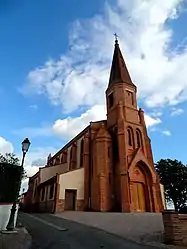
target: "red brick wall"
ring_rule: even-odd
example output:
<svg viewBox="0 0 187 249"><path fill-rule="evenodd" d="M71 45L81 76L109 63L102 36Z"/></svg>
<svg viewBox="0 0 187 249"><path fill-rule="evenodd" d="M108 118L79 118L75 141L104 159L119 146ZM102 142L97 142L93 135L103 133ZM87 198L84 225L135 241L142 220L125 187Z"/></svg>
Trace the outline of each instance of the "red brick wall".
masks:
<svg viewBox="0 0 187 249"><path fill-rule="evenodd" d="M56 205L56 210L55 212L57 213L65 211L65 200L61 199L59 199ZM76 204L75 209L77 211L83 211L85 210L84 201L85 200L76 200Z"/></svg>
<svg viewBox="0 0 187 249"><path fill-rule="evenodd" d="M182 245L186 245L187 247L187 214L185 215L181 215L174 211L171 211L167 210L163 212L164 231L164 242L167 244Z"/></svg>
<svg viewBox="0 0 187 249"><path fill-rule="evenodd" d="M133 160L136 156L136 164L140 164L138 163L141 162L141 167L143 167L146 178L145 182L146 186L149 190L149 195L147 198L149 201L149 211L154 212L159 212L163 211L163 207L159 183L159 179L155 170L150 140L148 136L144 118L144 113L142 109L138 110L137 108L136 91L136 87L132 85L130 86L126 84L122 83L110 85L106 92L107 106L107 130L113 130L116 126L117 130L119 162L113 162L117 172L113 176L115 184L114 188L116 192L115 202L121 205L121 211L126 212L133 211L133 203L131 203L132 199L130 197L130 185L131 181L129 173L130 169L134 167ZM127 131L129 127L132 133L132 145L130 146L128 142L128 135ZM132 91L134 102L130 104L128 96L127 89ZM112 107L109 106L109 95L113 92L114 99L114 103ZM140 133L140 149L137 148L138 142L136 134L137 129ZM105 155L101 155L106 152L100 151L100 157ZM106 189L106 195L110 191ZM102 162L100 167L103 167ZM103 150L103 151L105 147L103 144ZM100 160L101 162L104 160Z"/></svg>

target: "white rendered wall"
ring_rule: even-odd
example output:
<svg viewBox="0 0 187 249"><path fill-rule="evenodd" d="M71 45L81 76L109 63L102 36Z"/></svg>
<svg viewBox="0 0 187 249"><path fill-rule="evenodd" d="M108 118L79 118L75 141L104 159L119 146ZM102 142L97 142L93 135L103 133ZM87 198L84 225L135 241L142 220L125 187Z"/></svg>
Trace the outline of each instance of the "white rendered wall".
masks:
<svg viewBox="0 0 187 249"><path fill-rule="evenodd" d="M12 204L5 204L1 205L0 203L0 231L2 230L6 230L6 227L8 223L9 219L12 206ZM17 205L17 207L15 215L15 220L14 225L16 225L18 210L19 205Z"/></svg>
<svg viewBox="0 0 187 249"><path fill-rule="evenodd" d="M60 191L59 198L61 199L65 199L65 190L68 189L77 190L77 200L83 200L84 198L84 168L79 168L81 169L74 170L60 175L59 180L60 187Z"/></svg>

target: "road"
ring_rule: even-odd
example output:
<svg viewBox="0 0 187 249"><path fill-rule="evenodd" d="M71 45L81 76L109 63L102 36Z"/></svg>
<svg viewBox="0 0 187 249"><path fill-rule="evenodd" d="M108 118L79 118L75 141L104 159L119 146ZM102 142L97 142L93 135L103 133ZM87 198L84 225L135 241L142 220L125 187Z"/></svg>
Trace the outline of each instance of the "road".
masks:
<svg viewBox="0 0 187 249"><path fill-rule="evenodd" d="M90 227L77 223L67 220L53 216L49 214L33 214L19 213L19 219L24 226L25 226L32 237L32 245L31 249L95 249L99 248L114 249L151 249L156 248L154 247L137 244L114 235L109 234L104 231Z"/></svg>

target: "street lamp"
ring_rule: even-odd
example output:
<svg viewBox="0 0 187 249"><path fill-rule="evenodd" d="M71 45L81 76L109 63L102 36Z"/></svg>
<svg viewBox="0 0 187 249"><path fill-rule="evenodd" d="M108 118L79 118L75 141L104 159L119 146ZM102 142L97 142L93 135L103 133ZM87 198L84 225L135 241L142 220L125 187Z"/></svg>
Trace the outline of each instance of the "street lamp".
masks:
<svg viewBox="0 0 187 249"><path fill-rule="evenodd" d="M19 194L20 188L21 186L22 176L20 176L18 187L18 189L16 195L15 201L14 201L12 206L11 211L10 217L6 228L8 231L13 231L14 229L14 222L16 210L17 201ZM31 143L30 142L28 138L26 138L22 143L22 151L23 155L22 158L21 167L23 168L25 158L26 154L28 151Z"/></svg>
<svg viewBox="0 0 187 249"><path fill-rule="evenodd" d="M28 138L26 138L22 143L22 150L23 154L21 166L23 167L24 163L25 156L28 151L29 148L31 143L30 142Z"/></svg>

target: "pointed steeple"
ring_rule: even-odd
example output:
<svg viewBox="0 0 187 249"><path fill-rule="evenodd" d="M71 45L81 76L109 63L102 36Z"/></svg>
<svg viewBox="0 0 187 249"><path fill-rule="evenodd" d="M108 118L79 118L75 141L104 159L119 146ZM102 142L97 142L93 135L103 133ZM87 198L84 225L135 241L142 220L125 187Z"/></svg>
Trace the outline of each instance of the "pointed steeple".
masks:
<svg viewBox="0 0 187 249"><path fill-rule="evenodd" d="M132 81L127 68L122 54L119 45L117 36L115 33L115 47L113 57L112 65L110 75L109 83L108 87L109 86L114 83L125 83L130 84L134 86L133 82Z"/></svg>

